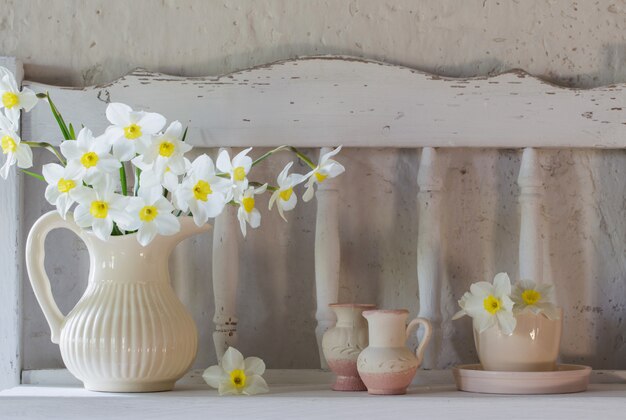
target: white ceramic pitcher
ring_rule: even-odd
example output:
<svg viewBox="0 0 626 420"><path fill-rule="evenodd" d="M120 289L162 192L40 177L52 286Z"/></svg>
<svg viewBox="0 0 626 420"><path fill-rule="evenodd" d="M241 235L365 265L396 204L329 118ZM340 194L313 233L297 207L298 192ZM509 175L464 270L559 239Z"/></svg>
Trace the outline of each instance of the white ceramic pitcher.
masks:
<svg viewBox="0 0 626 420"><path fill-rule="evenodd" d="M405 394L407 387L411 382L423 358L425 349L430 339L432 330L430 322L423 318L415 318L407 326L406 321L409 311L403 310L371 310L363 312L363 316L367 319L369 328L369 346L360 353L357 363L358 371L370 394L391 395ZM411 332L421 324L425 330L422 340L415 353L407 348L406 342Z"/></svg>
<svg viewBox="0 0 626 420"><path fill-rule="evenodd" d="M96 391L123 392L147 392L171 390L176 380L183 376L194 361L197 348L197 332L194 321L171 287L169 279L168 260L171 252L182 239L211 229L209 224L198 228L189 217L180 217L181 231L173 236L157 236L146 248L139 244L134 234L112 237L106 242L99 239L92 232L81 230L69 214L66 221L55 211L43 215L33 226L29 234L26 247L27 269L35 295L50 327L52 342L59 344L63 361L70 372L84 383L85 388ZM80 300L67 316L62 315L52 296L50 282L44 268L44 242L48 233L55 228L66 228L78 235L85 243L90 255L90 269L87 289Z"/></svg>

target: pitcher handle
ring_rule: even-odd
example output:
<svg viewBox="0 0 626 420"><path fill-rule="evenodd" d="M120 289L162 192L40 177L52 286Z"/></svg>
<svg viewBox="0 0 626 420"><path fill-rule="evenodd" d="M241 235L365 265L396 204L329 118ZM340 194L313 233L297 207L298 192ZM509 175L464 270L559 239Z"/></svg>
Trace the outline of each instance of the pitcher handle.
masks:
<svg viewBox="0 0 626 420"><path fill-rule="evenodd" d="M63 219L57 211L52 211L45 214L38 219L30 230L27 240L25 253L27 270L34 293L48 323L51 331L51 342L59 344L60 332L64 322L65 317L59 309L52 294L50 281L45 270L44 262L45 260L45 239L50 231L57 228L65 228L71 230L82 238L81 230L75 222L71 214L67 214L67 220Z"/></svg>
<svg viewBox="0 0 626 420"><path fill-rule="evenodd" d="M432 332L432 328L431 324L428 319L422 318L414 318L408 325L406 329L406 336L408 340L413 330L417 328L420 324L424 326L424 334L421 341L418 346L416 350L416 356L418 360L418 367L421 363L424 355L425 348L430 340Z"/></svg>

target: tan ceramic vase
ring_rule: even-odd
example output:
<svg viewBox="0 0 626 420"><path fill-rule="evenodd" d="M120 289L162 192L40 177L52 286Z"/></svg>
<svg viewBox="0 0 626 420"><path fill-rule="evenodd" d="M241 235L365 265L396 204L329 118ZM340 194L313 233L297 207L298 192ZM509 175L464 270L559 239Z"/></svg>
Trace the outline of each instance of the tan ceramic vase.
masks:
<svg viewBox="0 0 626 420"><path fill-rule="evenodd" d="M198 228L190 217L181 218L181 231L173 236L158 236L146 247L140 246L134 234L112 237L105 242L97 238L93 233L80 229L69 214L66 221L55 211L43 215L34 225L29 234L26 247L26 259L28 272L35 295L51 328L51 341L59 344L63 361L70 372L84 383L85 388L96 391L123 392L147 392L171 390L175 382L187 372L195 358L197 347L197 332L193 319L174 293L169 280L168 257L178 242L191 235L209 230L209 225ZM51 293L50 282L44 268L44 242L48 233L55 228L67 228L79 236L86 244L90 255L90 267L88 285L83 296L66 317L61 313Z"/></svg>
<svg viewBox="0 0 626 420"><path fill-rule="evenodd" d="M363 311L376 308L374 304L332 304L328 306L335 312L337 319L336 325L325 333L322 340L322 347L324 355L329 367L338 376L332 388L337 391L363 391L368 390L360 379L357 369L357 360L360 353L368 344L368 328L365 319L362 315Z"/></svg>
<svg viewBox="0 0 626 420"><path fill-rule="evenodd" d="M474 339L479 359L484 370L520 372L535 371L552 371L556 369L556 362L558 357L562 330L562 309L558 320L551 320L542 314L535 314L528 312L516 315L517 324L514 332L510 335L503 334L497 324L480 334L474 327Z"/></svg>
<svg viewBox="0 0 626 420"><path fill-rule="evenodd" d="M370 310L363 313L368 322L369 328L369 346L360 353L357 364L358 371L370 394L385 395L398 395L405 394L408 386L411 382L422 360L425 349L430 339L432 330L430 322L423 318L413 319L407 326L406 321L408 314L408 310ZM420 325L424 327L424 336L415 353L409 350L405 344L412 331Z"/></svg>

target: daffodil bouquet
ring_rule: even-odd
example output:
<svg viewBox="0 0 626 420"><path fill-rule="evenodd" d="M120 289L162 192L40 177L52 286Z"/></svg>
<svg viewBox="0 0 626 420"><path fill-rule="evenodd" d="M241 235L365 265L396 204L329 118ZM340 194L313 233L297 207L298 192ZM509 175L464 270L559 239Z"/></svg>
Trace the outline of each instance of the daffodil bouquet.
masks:
<svg viewBox="0 0 626 420"><path fill-rule="evenodd" d="M255 196L271 191L269 210L275 205L281 217L286 220L284 213L295 208L298 200L294 188L302 183L307 188L302 198L305 202L314 198L315 186L344 172L345 168L332 158L341 150L341 146L326 154L316 164L299 150L290 146L279 146L254 160L248 155L252 149L245 149L231 158L227 150L220 151L215 162L205 153L191 161L185 156L192 148L186 141L187 131L178 120L167 125L165 117L157 113L133 110L130 106L120 103L110 103L105 110L110 126L100 135L95 135L85 126L76 134L72 124L68 125L48 94L38 94L27 88L20 90L12 73L0 66L0 142L5 161L0 170L0 175L6 179L12 166L16 165L26 174L47 182L45 197L65 219L72 208L75 221L81 228L91 229L98 238L106 240L112 235L123 235L136 232L138 241L145 247L158 235L172 235L180 230L179 215L190 215L199 227L219 215L227 205L236 206L242 234L246 235L247 224L256 229L261 223L261 214L257 208ZM29 112L41 100L46 100L64 138L58 148L48 143L22 140L18 134L20 111ZM288 163L277 177L277 185L250 181L249 176L253 167L278 151L291 151L311 169L307 174L288 173L294 162ZM43 165L41 173L31 172L33 147L42 147L53 153L58 162ZM134 183L131 188L127 174L132 174Z"/></svg>
<svg viewBox="0 0 626 420"><path fill-rule="evenodd" d="M460 318L467 315L473 318L474 327L480 334L496 324L504 334L511 335L517 326L516 315L527 311L536 314L542 314L551 320L560 319L560 313L554 302L553 286L544 284L537 284L528 280L521 280L512 287L510 279L507 273L500 273L495 276L493 283L483 281L472 284L468 293L467 291L458 303L462 309L454 315L453 320Z"/></svg>

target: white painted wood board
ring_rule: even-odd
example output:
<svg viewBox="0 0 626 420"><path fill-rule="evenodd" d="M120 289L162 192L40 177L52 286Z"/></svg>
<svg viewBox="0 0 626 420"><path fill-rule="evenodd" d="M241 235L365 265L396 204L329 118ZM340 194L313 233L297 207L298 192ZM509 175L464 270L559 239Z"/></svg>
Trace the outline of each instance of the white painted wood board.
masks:
<svg viewBox="0 0 626 420"><path fill-rule="evenodd" d="M21 203L22 195L22 176L13 168L7 180L0 179L0 346L0 390L12 386L19 384L22 365L21 339L22 329L22 279L23 255L22 220L23 220ZM13 58L0 57L0 65L15 73L17 82L21 83L23 71L21 63Z"/></svg>
<svg viewBox="0 0 626 420"><path fill-rule="evenodd" d="M28 85L36 91L49 91L61 110L72 109L72 121L83 123L96 132L105 128L104 111L107 101L123 102L135 107L157 111L190 125L189 141L196 146L274 146L282 144L315 147L342 144L351 147L568 147L588 147L621 148L626 146L626 102L623 84L587 90L562 88L542 81L521 71L514 71L490 78L456 79L439 77L403 67L346 57L322 56L279 62L217 77L183 78L139 70L105 85L85 88L59 88L33 83ZM29 117L24 127L26 138L48 137L55 128L54 121L45 108L40 106Z"/></svg>

